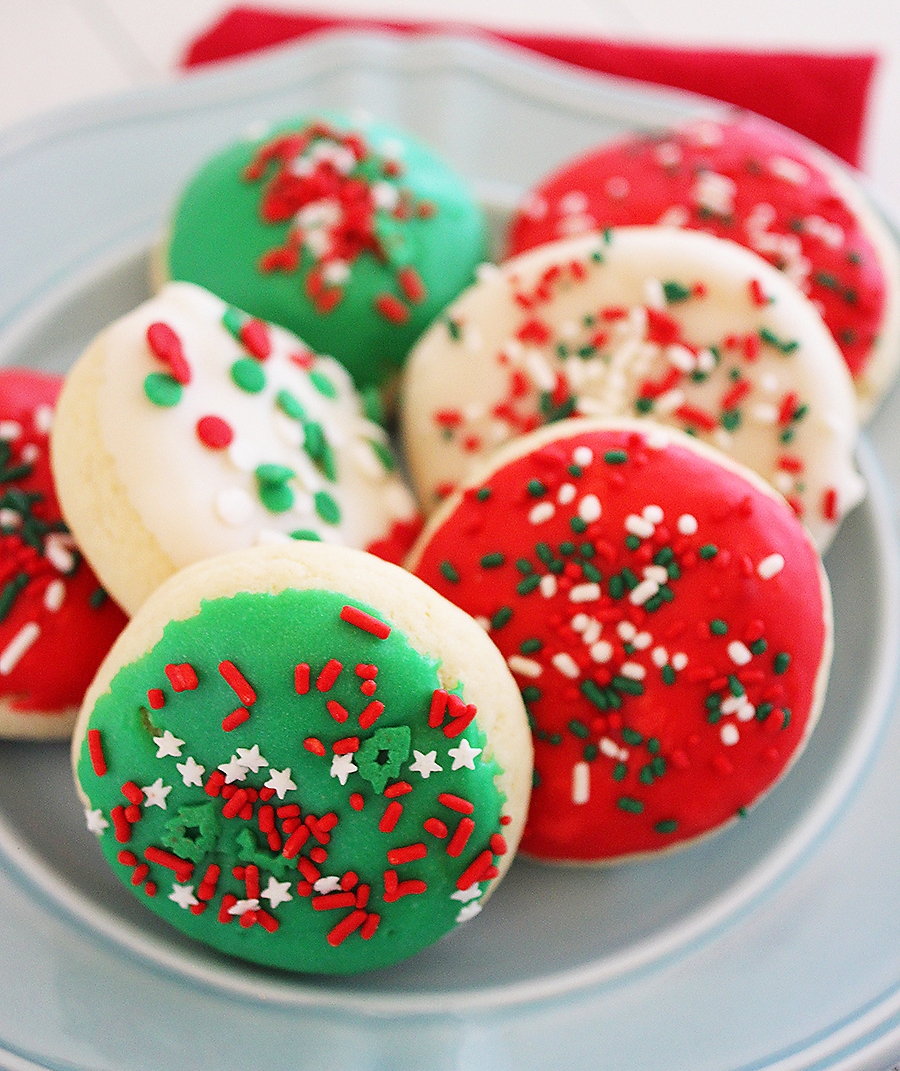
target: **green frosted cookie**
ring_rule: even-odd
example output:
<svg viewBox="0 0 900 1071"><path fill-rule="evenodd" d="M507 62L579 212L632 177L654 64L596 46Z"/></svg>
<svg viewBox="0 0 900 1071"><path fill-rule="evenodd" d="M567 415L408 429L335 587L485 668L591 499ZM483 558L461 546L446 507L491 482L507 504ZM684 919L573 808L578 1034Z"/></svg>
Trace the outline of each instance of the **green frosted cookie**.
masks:
<svg viewBox="0 0 900 1071"><path fill-rule="evenodd" d="M462 181L432 153L400 131L375 123L352 126L346 117L299 119L274 129L263 139L238 142L209 161L189 184L175 212L164 269L172 279L197 283L257 316L295 330L314 350L332 355L346 365L360 388L384 385L393 378L418 335L473 278L474 268L486 257L486 226L481 212Z"/></svg>
<svg viewBox="0 0 900 1071"><path fill-rule="evenodd" d="M531 780L531 747L524 709L504 661L476 623L406 572L360 552L318 544L261 547L207 560L177 574L151 597L130 624L90 688L75 735L73 757L88 824L113 870L150 909L193 938L246 960L294 971L344 973L384 966L412 955L475 915L509 864L521 833Z"/></svg>

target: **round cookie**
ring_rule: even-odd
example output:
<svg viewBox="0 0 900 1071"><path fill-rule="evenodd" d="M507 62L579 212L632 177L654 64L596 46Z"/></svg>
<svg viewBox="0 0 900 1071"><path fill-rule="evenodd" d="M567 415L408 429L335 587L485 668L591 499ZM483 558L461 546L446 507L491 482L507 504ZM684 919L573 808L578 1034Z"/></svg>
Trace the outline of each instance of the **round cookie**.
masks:
<svg viewBox="0 0 900 1071"><path fill-rule="evenodd" d="M579 419L544 428L507 446L432 518L406 565L481 622L518 679L530 717L535 743L535 785L521 849L548 862L610 862L680 846L737 818L781 777L807 741L823 701L831 655L831 605L827 580L809 536L780 497L749 471L694 439L648 421L603 422Z"/></svg>
<svg viewBox="0 0 900 1071"><path fill-rule="evenodd" d="M865 493L852 459L857 433L856 400L846 367L814 307L784 275L738 244L697 232L660 227L636 227L591 234L541 246L482 276L421 339L410 359L404 383L403 440L412 478L426 511L464 477L471 465L513 437L565 416L650 416L700 437L761 474L783 493L824 550L844 516Z"/></svg>
<svg viewBox="0 0 900 1071"><path fill-rule="evenodd" d="M335 974L388 966L423 949L478 913L512 860L525 818L532 774L530 737L520 694L500 655L474 621L405 571L360 552L316 543L254 548L191 565L153 594L123 633L89 690L73 740L74 766L89 825L116 874L156 913L187 934L233 956L279 968Z"/></svg>
<svg viewBox="0 0 900 1071"><path fill-rule="evenodd" d="M53 463L63 511L84 551L112 595L132 614L149 593L178 568L200 559L267 540L316 539L363 548L395 561L400 559L420 527L412 499L398 472L384 429L366 419L348 374L334 359L318 357L289 332L253 319L192 284L173 284L102 332L69 373L59 404L53 437Z"/></svg>
<svg viewBox="0 0 900 1071"><path fill-rule="evenodd" d="M0 738L68 738L84 693L104 655L127 621L121 610L109 599L75 545L62 518L51 477L48 437L62 378L28 370L0 369L0 620Z"/></svg>
<svg viewBox="0 0 900 1071"><path fill-rule="evenodd" d="M486 256L486 224L468 189L450 168L407 134L376 122L352 123L348 117L301 118L272 130L264 137L238 142L211 159L189 183L174 213L163 269L167 277L198 283L253 314L294 330L317 351L335 356L349 369L359 389L383 385L394 379L412 343L448 302L472 281L474 269Z"/></svg>
<svg viewBox="0 0 900 1071"><path fill-rule="evenodd" d="M861 413L866 416L893 380L900 357L900 255L895 238L859 187L840 164L790 132L756 116L738 114L727 122L697 121L680 128L621 137L563 166L528 195L512 220L508 250L512 256L545 242L611 226L664 224L701 230L742 243L785 272L816 305L844 356L858 394Z"/></svg>

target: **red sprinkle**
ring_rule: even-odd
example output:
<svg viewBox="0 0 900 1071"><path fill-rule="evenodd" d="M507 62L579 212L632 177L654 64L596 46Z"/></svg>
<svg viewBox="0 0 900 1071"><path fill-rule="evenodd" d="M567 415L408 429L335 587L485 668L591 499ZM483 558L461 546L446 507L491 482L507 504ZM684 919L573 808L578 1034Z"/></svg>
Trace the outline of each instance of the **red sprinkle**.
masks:
<svg viewBox="0 0 900 1071"><path fill-rule="evenodd" d="M447 707L448 701L448 693L442 689L436 689L433 694L430 706L428 721L429 727L434 728L438 727L442 724Z"/></svg>
<svg viewBox="0 0 900 1071"><path fill-rule="evenodd" d="M388 833L393 831L403 811L403 806L397 800L393 800L387 807L379 824L379 830Z"/></svg>
<svg viewBox="0 0 900 1071"><path fill-rule="evenodd" d="M360 741L358 737L353 737L343 738L337 741L332 746L332 750L334 754L339 755L356 753L360 746Z"/></svg>
<svg viewBox="0 0 900 1071"><path fill-rule="evenodd" d="M440 839L444 839L448 835L449 831L447 825L443 822L435 817L431 817L424 822L423 827L427 832Z"/></svg>
<svg viewBox="0 0 900 1071"><path fill-rule="evenodd" d="M218 667L220 674L234 691L244 706L250 706L255 702L257 697L254 690L243 675L231 661L223 660Z"/></svg>
<svg viewBox="0 0 900 1071"><path fill-rule="evenodd" d="M282 850L282 855L284 858L291 859L295 857L306 842L310 834L308 827L302 824L297 830L290 835ZM319 875L317 871L316 879L311 879L316 881ZM298 868L300 868L300 863L298 860Z"/></svg>
<svg viewBox="0 0 900 1071"><path fill-rule="evenodd" d="M245 348L255 357L259 360L265 360L271 353L271 342L267 325L263 321L252 319L245 322L242 326L239 333L240 339Z"/></svg>
<svg viewBox="0 0 900 1071"><path fill-rule="evenodd" d="M755 278L750 280L748 286L751 302L757 306L764 306L768 304L768 299L763 290L760 281Z"/></svg>
<svg viewBox="0 0 900 1071"><path fill-rule="evenodd" d="M340 618L344 621L383 640L391 634L391 627L373 616L351 605L345 605L340 612Z"/></svg>
<svg viewBox="0 0 900 1071"><path fill-rule="evenodd" d="M823 517L830 522L834 522L838 519L837 496L836 488L828 487L823 494L822 507Z"/></svg>
<svg viewBox="0 0 900 1071"><path fill-rule="evenodd" d="M427 855L427 848L424 843L420 842L388 850L387 855L388 862L393 866L399 865L423 858Z"/></svg>
<svg viewBox="0 0 900 1071"><path fill-rule="evenodd" d="M361 811L364 807L365 803L364 797L359 793L355 792L351 794L349 801L352 808L357 811Z"/></svg>
<svg viewBox="0 0 900 1071"><path fill-rule="evenodd" d="M415 268L408 267L401 270L398 274L398 283L406 298L413 303L421 303L427 297L427 291L420 275Z"/></svg>
<svg viewBox="0 0 900 1071"><path fill-rule="evenodd" d="M363 910L355 910L330 931L327 937L328 943L333 947L337 947L349 936L356 930L360 928L367 920L367 913Z"/></svg>
<svg viewBox="0 0 900 1071"><path fill-rule="evenodd" d="M170 372L174 379L183 385L187 385L191 379L191 372L190 367L184 355L183 348L180 338L170 326L163 322L156 322L148 326L146 337L151 350L158 359L169 366Z"/></svg>
<svg viewBox="0 0 900 1071"><path fill-rule="evenodd" d="M710 414L696 406L686 403L679 406L674 412L675 416L684 423L701 429L707 431L713 431L717 426L717 420Z"/></svg>
<svg viewBox="0 0 900 1071"><path fill-rule="evenodd" d="M374 305L379 314L392 323L400 325L406 322L409 316L409 311L398 298L387 293L382 293L375 298Z"/></svg>
<svg viewBox="0 0 900 1071"><path fill-rule="evenodd" d="M317 690L321 692L327 692L334 684L343 668L342 662L332 658L323 668L318 677L316 683Z"/></svg>
<svg viewBox="0 0 900 1071"><path fill-rule="evenodd" d="M387 798L392 799L406 794L412 791L412 787L408 782L402 781L398 781L385 789L383 795Z"/></svg>
<svg viewBox="0 0 900 1071"><path fill-rule="evenodd" d="M200 418L196 425L196 435L202 444L213 450L221 450L227 448L232 442L234 438L234 433L230 424L222 418L214 415L207 415Z"/></svg>
<svg viewBox="0 0 900 1071"><path fill-rule="evenodd" d="M220 795L222 788L226 781L225 774L219 770L215 770L210 776L205 786L205 790L206 794L212 797L216 797Z"/></svg>
<svg viewBox="0 0 900 1071"><path fill-rule="evenodd" d="M502 856L508 851L508 846L504 837L499 834L493 834L490 839L490 848L494 854Z"/></svg>
<svg viewBox="0 0 900 1071"><path fill-rule="evenodd" d="M154 846L148 846L144 852L145 858L150 862L156 863L174 871L176 878L179 882L185 882L192 876L194 866L192 861L182 859L172 853Z"/></svg>
<svg viewBox="0 0 900 1071"><path fill-rule="evenodd" d="M96 729L89 729L87 734L89 754L93 770L97 777L101 777L105 775L108 769L102 745L102 739L100 730Z"/></svg>
<svg viewBox="0 0 900 1071"><path fill-rule="evenodd" d="M320 911L340 909L346 907L356 907L356 897L354 893L348 892L343 892L314 896L312 899L312 905L314 909Z"/></svg>
<svg viewBox="0 0 900 1071"><path fill-rule="evenodd" d="M297 694L302 695L307 693L309 689L310 679L310 666L304 662L295 666L294 677L295 690Z"/></svg>
<svg viewBox="0 0 900 1071"><path fill-rule="evenodd" d="M118 843L127 843L131 838L131 825L128 821L125 815L125 808L119 805L111 809L110 816L113 823L115 838Z"/></svg>
<svg viewBox="0 0 900 1071"><path fill-rule="evenodd" d="M248 720L250 716L250 712L245 707L239 707L223 719L222 724L223 731L230 732Z"/></svg>
<svg viewBox="0 0 900 1071"><path fill-rule="evenodd" d="M448 793L440 793L437 800L446 807L462 814L469 815L473 813L475 808L472 803L458 796Z"/></svg>
<svg viewBox="0 0 900 1071"><path fill-rule="evenodd" d="M370 940L374 935L380 921L380 916L376 913L368 913L360 931L360 935L363 940Z"/></svg>
<svg viewBox="0 0 900 1071"><path fill-rule="evenodd" d="M461 875L456 882L457 889L463 890L480 881L485 880L487 873L493 866L493 853L489 850L484 850Z"/></svg>
<svg viewBox="0 0 900 1071"><path fill-rule="evenodd" d="M308 751L321 757L326 755L327 751L324 744L317 738L313 737L307 737L303 743L304 748Z"/></svg>
<svg viewBox="0 0 900 1071"><path fill-rule="evenodd" d="M361 729L369 729L381 715L385 708L383 703L376 699L368 704L364 710L359 714L359 724Z"/></svg>
<svg viewBox="0 0 900 1071"><path fill-rule="evenodd" d="M142 804L144 799L143 792L134 782L130 781L122 785L122 792L132 804Z"/></svg>
<svg viewBox="0 0 900 1071"><path fill-rule="evenodd" d="M178 692L194 690L198 687L198 679L194 668L188 663L170 664L166 666L164 671L174 690Z"/></svg>
<svg viewBox="0 0 900 1071"><path fill-rule="evenodd" d="M165 696L162 690L157 688L148 689L147 695L148 703L151 709L157 710L162 708L165 704Z"/></svg>
<svg viewBox="0 0 900 1071"><path fill-rule="evenodd" d="M349 716L349 711L335 700L329 700L326 705L327 710L334 720L340 723L346 722Z"/></svg>

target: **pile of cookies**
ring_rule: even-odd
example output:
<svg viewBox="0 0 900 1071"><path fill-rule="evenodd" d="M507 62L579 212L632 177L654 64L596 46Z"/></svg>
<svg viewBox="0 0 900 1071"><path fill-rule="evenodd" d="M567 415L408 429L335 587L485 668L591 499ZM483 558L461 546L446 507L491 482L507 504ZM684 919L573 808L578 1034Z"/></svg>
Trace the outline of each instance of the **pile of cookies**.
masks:
<svg viewBox="0 0 900 1071"><path fill-rule="evenodd" d="M820 557L866 490L852 460L860 421L872 411L900 361L899 256L888 231L849 180L808 146L750 116L605 144L542 182L513 214L506 260L486 264L486 222L462 182L425 148L398 130L331 117L291 122L213 158L187 186L153 264L157 295L103 331L61 384L19 371L0 381L4 479L0 734L46 736L73 733L73 763L88 823L111 867L151 909L187 934L236 957L289 970L342 973L389 965L417 952L478 913L519 848L548 863L607 863L682 847L742 816L795 762L816 723L827 685L832 643L830 592Z"/></svg>

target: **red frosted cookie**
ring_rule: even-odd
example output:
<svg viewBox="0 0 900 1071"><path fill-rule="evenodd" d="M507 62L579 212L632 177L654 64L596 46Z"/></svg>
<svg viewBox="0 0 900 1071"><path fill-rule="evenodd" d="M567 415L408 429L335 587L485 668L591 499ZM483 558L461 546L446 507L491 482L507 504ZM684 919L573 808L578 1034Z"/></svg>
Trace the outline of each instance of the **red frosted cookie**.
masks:
<svg viewBox="0 0 900 1071"><path fill-rule="evenodd" d="M25 370L0 371L0 585L0 736L46 738L68 737L85 690L110 645L127 621L122 612L107 596L76 548L62 519L51 476L48 453L48 436L54 407L62 382L61 378Z"/></svg>
<svg viewBox="0 0 900 1071"><path fill-rule="evenodd" d="M648 422L570 420L538 431L507 446L434 516L412 553L408 568L481 621L516 676L529 712L535 743L535 785L521 850L550 861L602 862L678 847L735 819L779 779L808 740L823 700L831 654L831 597L818 554L790 509L752 473L680 433Z"/></svg>
<svg viewBox="0 0 900 1071"><path fill-rule="evenodd" d="M900 257L893 236L840 165L797 137L758 117L745 115L728 122L699 121L679 129L622 137L568 164L538 186L522 204L511 225L509 252L516 255L541 243L608 226L664 224L701 230L742 243L782 269L816 304L842 352L853 377L863 413L868 413L892 380L900 354Z"/></svg>

